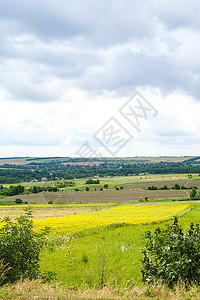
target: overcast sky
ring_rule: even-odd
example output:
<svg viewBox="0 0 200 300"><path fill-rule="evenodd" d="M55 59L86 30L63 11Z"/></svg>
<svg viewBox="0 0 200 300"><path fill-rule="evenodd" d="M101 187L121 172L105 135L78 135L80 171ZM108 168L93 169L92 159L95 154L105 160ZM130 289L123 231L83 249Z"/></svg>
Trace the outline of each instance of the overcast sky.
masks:
<svg viewBox="0 0 200 300"><path fill-rule="evenodd" d="M78 156L85 143L104 156L199 155L200 137L200 2L196 0L145 0L141 1L131 0L56 0L31 1L23 0L0 0L0 157L25 156ZM140 114L140 131L121 113L121 109L137 91L144 97L149 108L145 115ZM108 132L104 131L104 136L100 142L99 134L112 117L116 121L108 127L115 132L120 132L115 123L123 128L125 142L120 145L120 140L114 150L109 144L113 137L108 142Z"/></svg>

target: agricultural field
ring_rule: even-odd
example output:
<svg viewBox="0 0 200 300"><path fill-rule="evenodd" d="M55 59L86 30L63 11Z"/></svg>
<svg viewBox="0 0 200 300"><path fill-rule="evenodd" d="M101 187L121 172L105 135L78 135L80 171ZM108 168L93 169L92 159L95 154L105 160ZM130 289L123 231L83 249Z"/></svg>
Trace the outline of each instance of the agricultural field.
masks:
<svg viewBox="0 0 200 300"><path fill-rule="evenodd" d="M65 228L63 218L52 219L35 221L36 226L52 225L52 229L56 236L65 232L61 245L56 238L52 244L43 251L41 258L41 267L43 271L49 271L57 273L57 279L67 286L75 287L79 289L90 288L99 288L105 284L114 287L129 288L141 283L141 274L140 270L142 257L141 251L144 246L144 232L148 230L153 230L158 226L157 221L161 227L168 223L174 214L180 214L180 222L186 229L189 225L191 220L198 223L200 215L200 205L196 203L195 208L189 204L174 204L168 205L156 204L154 205L134 205L130 208L129 206L121 206L103 211L76 216L66 217L68 220ZM160 222L167 219L167 221Z"/></svg>
<svg viewBox="0 0 200 300"><path fill-rule="evenodd" d="M140 199L145 197L149 197L149 200L154 199L176 199L187 197L189 196L188 190L155 190L157 191L149 190L138 189L132 190L117 190L111 189L113 190L93 191L77 191L79 192L74 191L52 192L44 192L36 194L20 195L20 197L24 203L26 201L29 203L48 203L50 200L54 203L85 203L112 202L123 203L132 202L136 202ZM10 196L1 200L13 201L17 198L19 198L19 196Z"/></svg>
<svg viewBox="0 0 200 300"><path fill-rule="evenodd" d="M70 205L70 206L63 204L65 205L33 205L30 207L32 212L33 219L53 218L86 213L104 209L107 207L112 207L116 205L116 203L109 203L104 205L103 203L96 203L96 205L92 204L93 205L80 205L82 204L76 205ZM11 205L13 206L0 206L0 220L3 220L4 218L9 216L12 220L14 220L21 215L26 211L27 207L22 205L15 206Z"/></svg>
<svg viewBox="0 0 200 300"><path fill-rule="evenodd" d="M44 192L20 195L3 198L1 196L0 205L2 201L15 201L16 198L20 198L23 202L34 203L46 203L50 202L55 203L96 203L100 202L104 203L108 202L125 203L134 203L148 196L148 201L152 201L162 199L174 199L189 198L190 189L182 189L178 190L172 189L176 183L187 188L193 186L200 187L200 176L192 174L188 179L188 174L179 174L177 175L152 175L138 176L116 177L99 178L100 184L86 184L87 179L73 179L73 185L60 188L58 188L58 192ZM62 183L62 181L51 181L47 182L42 182L26 183L22 184L28 189L32 186L36 186L47 187L52 186L54 187ZM151 186L155 186L159 188L166 186L170 189L166 190L147 190ZM108 188L104 188L105 184L107 184ZM89 191L84 190L89 187Z"/></svg>
<svg viewBox="0 0 200 300"><path fill-rule="evenodd" d="M186 187L195 186L200 187L200 179L198 175L180 174L176 175L151 175L99 178L101 184L86 184L86 179L74 179L75 186L63 188L56 192L43 192L13 196L0 199L0 216L1 220L7 215L13 220L30 208L32 212L34 230L38 232L46 227L50 227L46 245L40 254L40 266L42 274L48 278L47 288L50 292L50 287L59 285L62 289L62 294L57 297L62 298L66 290L77 293L77 299L132 299L130 295L125 298L125 291L131 294L136 287L147 295L146 287L142 282L141 266L142 254L144 247L144 235L147 230L153 231L158 226L162 228L167 224L171 224L174 216L179 216L179 223L183 226L184 230L188 229L191 222L200 223L200 204L198 200L188 201L190 189L184 190L148 190L147 188L153 185L159 188L165 185L172 187L177 183ZM100 296L99 292L95 297L81 296L80 291L92 291L106 291L107 295L114 289L115 296ZM55 181L41 183L45 186L56 186ZM22 204L13 204L16 198L22 199ZM143 298L137 295L136 299L154 299L151 297ZM162 295L159 299L171 299ZM69 299L73 299L74 294L70 294ZM33 184L41 186L40 181ZM33 183L26 183L27 188ZM108 188L104 188L104 184L108 184ZM85 191L85 187L89 187L89 191ZM74 191L76 187L80 191ZM41 282L36 283L39 287ZM145 201L145 197L149 198Z"/></svg>
<svg viewBox="0 0 200 300"><path fill-rule="evenodd" d="M59 292L56 287L54 291L62 300L63 294L68 299L75 299L74 290L76 294L77 299L109 299L128 299L132 298L131 293L138 295L137 299L152 299L153 291L149 294L149 298L141 298L148 292L141 281L141 264L142 254L141 252L144 247L144 233L148 230L153 230L158 226L163 227L167 224L172 223L172 219L174 215L178 215L180 224L186 229L192 221L196 224L200 219L200 206L197 202L193 203L188 201L187 203L174 202L168 203L152 203L118 205L114 207L115 203L57 204L50 207L46 204L38 204L32 205L34 227L36 231L47 226L51 227L48 237L48 243L42 251L40 258L40 266L42 273L51 276L51 284L46 286L46 296L51 290L50 286L59 284ZM0 294L7 290L8 295L12 293L23 295L29 285L29 290L35 290L35 293L40 294L34 286L34 281L31 283L27 283L21 291L21 284L12 291L6 287L0 290ZM17 210L28 207L26 205L18 206L16 205L12 207L3 207L9 212ZM168 298L161 295L161 299L173 299L168 296ZM10 295L4 299L11 299ZM65 291L70 288L67 295ZM55 217L50 217L53 212ZM40 286L40 281L35 285ZM101 295L101 289L105 294ZM87 290L89 294L82 292ZM49 299L53 299L52 293ZM42 285L41 292L45 286ZM45 297L44 293L40 298ZM67 209L69 214L67 217ZM70 215L70 211L74 213ZM63 212L66 216L62 216ZM137 286L137 293L135 289Z"/></svg>
<svg viewBox="0 0 200 300"><path fill-rule="evenodd" d="M52 229L52 234L71 235L78 232L92 228L105 227L114 224L140 224L161 221L168 219L180 213L187 211L191 208L189 204L161 204L159 205L131 205L118 206L114 208L106 209L100 211L76 215L65 217L57 217L45 219L37 220L34 221L36 228L45 228L45 226L50 226Z"/></svg>
<svg viewBox="0 0 200 300"><path fill-rule="evenodd" d="M147 157L133 157L117 158L113 159L111 158L108 160L113 163L123 163L142 163L140 162L147 163L151 163L168 162L182 162L188 159L191 159L196 157L190 156L179 156L181 157L173 156L167 156L151 157L145 156Z"/></svg>
<svg viewBox="0 0 200 300"><path fill-rule="evenodd" d="M187 156L183 156L179 157L173 156L168 157L166 156L162 156L158 157L137 157L123 158L119 158L111 159L113 158L105 159L99 159L99 162L97 159L93 161L91 159L80 161L80 159L66 158L62 157L58 158L54 157L50 158L42 158L38 157L38 158L33 157L11 158L1 158L0 161L0 165L8 164L13 165L23 165L33 163L38 163L51 161L56 162L61 162L62 164L81 165L98 165L105 162L106 161L114 163L123 163L129 163L146 162L150 163L165 162L182 162L188 159L195 158L193 157Z"/></svg>

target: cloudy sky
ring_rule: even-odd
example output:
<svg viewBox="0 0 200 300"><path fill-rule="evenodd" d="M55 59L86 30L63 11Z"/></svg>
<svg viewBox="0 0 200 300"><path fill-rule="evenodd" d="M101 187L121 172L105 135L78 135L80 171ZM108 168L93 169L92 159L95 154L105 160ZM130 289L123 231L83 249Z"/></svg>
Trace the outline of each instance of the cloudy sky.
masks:
<svg viewBox="0 0 200 300"><path fill-rule="evenodd" d="M199 155L200 133L200 2L196 0L145 0L141 1L131 0L56 0L31 1L23 0L0 0L0 157L25 156L78 156L86 145L95 152L105 156L176 155ZM129 107L131 96L135 102L135 122L140 125L139 131L121 111L123 106ZM142 114L138 101L134 96L136 92L140 92L140 96L144 97L146 105L146 113ZM114 143L120 134L124 135L114 147Z"/></svg>

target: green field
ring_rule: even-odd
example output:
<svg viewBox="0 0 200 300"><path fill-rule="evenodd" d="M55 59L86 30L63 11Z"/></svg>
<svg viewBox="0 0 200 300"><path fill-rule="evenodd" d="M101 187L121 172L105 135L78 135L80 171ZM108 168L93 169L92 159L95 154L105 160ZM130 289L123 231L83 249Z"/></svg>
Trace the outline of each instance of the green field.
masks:
<svg viewBox="0 0 200 300"><path fill-rule="evenodd" d="M101 203L112 202L121 203L136 202L147 197L149 201L152 201L160 199L174 199L189 198L190 189L175 190L171 188L177 183L181 186L189 187L192 186L200 187L200 176L192 174L192 178L188 178L188 174L180 174L176 175L153 175L135 176L113 177L99 178L101 184L85 184L87 179L74 179L75 186L60 188L58 192L44 192L21 195L3 198L0 199L0 205L6 201L14 202L17 197L29 203L47 203L51 201L54 203L96 203L103 202ZM49 182L24 183L25 188L30 188L31 185L45 186L55 186L59 183L56 181ZM148 190L148 187L153 185L159 188L166 186L171 189L165 190ZM107 189L103 188L105 184L109 185ZM88 192L85 191L86 187L90 188ZM123 186L123 190L119 188ZM78 188L78 192L74 190ZM120 190L116 190L117 187Z"/></svg>
<svg viewBox="0 0 200 300"><path fill-rule="evenodd" d="M176 182L180 185L200 187L199 175L188 178L187 174L179 175L160 175L117 177L100 178L100 187L107 183L109 188L102 191L95 186L89 185L91 191L84 191L86 179L75 179L76 185L81 191L75 191L67 189L57 192L45 192L20 196L24 203L20 205L13 205L16 196L1 199L0 214L1 219L8 215L13 219L22 214L25 208L30 207L24 201L31 203L31 207L35 226L40 228L38 224L62 224L57 227L57 231L52 228L48 238L48 243L42 251L40 265L41 271L53 275L51 282L47 283L46 290L50 292L50 297L55 294L58 299L92 299L153 299L153 291L142 284L142 278L140 269L142 256L141 252L144 247L144 235L147 230L153 231L158 226L163 228L167 224L172 224L172 217L176 212L176 208L180 205L186 205L188 209L183 209L179 214L179 222L186 231L191 223L200 223L200 201L177 201L187 199L190 190L147 190L148 186L155 185L159 187L166 185L171 188ZM6 288L0 290L0 299L12 299L10 289ZM180 299L169 295L169 291L164 294L160 292L156 299ZM141 222L137 211L134 215L129 214L130 208L139 209L143 216ZM124 215L122 214L117 223L118 211L124 208ZM79 222L76 229L71 230L69 226ZM198 299L196 289L193 296L187 299ZM132 217L138 220L135 224L129 224ZM105 296L93 291L100 291L105 288ZM149 196L148 201L141 203L140 199ZM166 214L168 205L172 208L172 213ZM100 216L103 226L98 225L98 216ZM8 297L2 298L4 291L8 291ZM129 221L119 221L124 218L129 215ZM119 187L123 185L123 190L116 190L115 186ZM21 294L25 293L27 286L24 286L24 291L21 290ZM137 296L133 297L129 296L134 292ZM40 281L36 284L42 289ZM52 286L56 287L54 291L50 290ZM161 218L166 215L167 221ZM85 225L88 217L89 225ZM155 214L150 210L155 208ZM70 225L64 225L65 220ZM47 204L51 200L54 204ZM23 285L19 284L19 291ZM69 297L65 293L68 289ZM77 298L73 298L75 294L77 292ZM40 298L45 297L44 292ZM111 290L114 296L111 298ZM60 290L56 289L59 284Z"/></svg>
<svg viewBox="0 0 200 300"><path fill-rule="evenodd" d="M194 287L192 291L177 288L175 294L178 295L186 295L191 297L179 298L175 298L174 292L166 288L157 287L149 288L142 284L141 279L141 261L142 257L141 250L144 249L144 233L149 230L152 231L157 227L163 227L167 224L172 224L172 219L160 222L158 217L158 223L140 224L129 225L127 224L115 224L100 228L96 227L86 230L80 231L71 235L57 236L53 236L50 234L48 243L42 252L40 264L42 272L53 278L49 284L42 285L40 281L19 283L11 289L8 285L0 289L0 295L2 299L24 299L20 296L27 295L31 292L35 296L42 295L37 299L55 299L87 299L154 299L153 296L157 299L198 299L198 291ZM196 202L192 202L186 201L187 205L192 205L190 210L183 211L179 218L179 223L183 226L184 230L188 229L191 222L199 223L200 219L200 204ZM33 215L38 209L44 218L49 215L49 206L44 204L35 204L33 207ZM51 205L53 210L64 208L68 209L80 207L80 204L64 204L62 205ZM142 211L144 207L148 208L153 206L166 214L166 209L161 209L163 204L159 203L155 203L152 205L146 204L140 205ZM109 211L108 203L97 203L97 207L101 207ZM82 208L91 207L95 208L93 203L81 204ZM171 207L176 207L180 204L171 202ZM15 205L12 210L22 209ZM138 207L138 205L133 205L133 207ZM51 286L55 286L53 291ZM8 210L12 207L6 207Z"/></svg>
<svg viewBox="0 0 200 300"><path fill-rule="evenodd" d="M144 232L150 230L154 230L158 224L149 224L145 225L138 224L137 225L115 226L87 231L75 238L69 238L64 244L53 244L42 253L41 259L41 267L43 271L51 271L57 273L57 279L67 286L72 286L78 288L99 288L105 283L114 287L118 287L127 288L136 284L141 284L141 274L140 270L142 257L141 252L144 246ZM179 221L183 228L187 229L192 220L195 224L200 221L200 204L196 204L192 210L181 217ZM159 224L159 225L161 228L173 221L166 221Z"/></svg>

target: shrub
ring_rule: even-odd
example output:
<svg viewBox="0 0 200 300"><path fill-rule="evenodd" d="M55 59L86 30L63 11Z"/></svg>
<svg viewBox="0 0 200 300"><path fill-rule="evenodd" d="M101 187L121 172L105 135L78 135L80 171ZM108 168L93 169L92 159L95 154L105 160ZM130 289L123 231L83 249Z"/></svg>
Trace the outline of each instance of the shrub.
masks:
<svg viewBox="0 0 200 300"><path fill-rule="evenodd" d="M56 277L57 273L50 271L47 271L43 272L40 276L42 283L47 283L53 281L51 280L55 280L57 279Z"/></svg>
<svg viewBox="0 0 200 300"><path fill-rule="evenodd" d="M180 190L180 185L176 183L175 182L174 189L179 190Z"/></svg>
<svg viewBox="0 0 200 300"><path fill-rule="evenodd" d="M89 261L87 254L83 253L82 260L85 264L86 263Z"/></svg>
<svg viewBox="0 0 200 300"><path fill-rule="evenodd" d="M185 282L187 287L193 283L200 285L200 246L199 248L200 240L200 229L198 223L195 228L192 222L190 228L187 234L183 233L181 226L179 226L177 217L175 217L173 225L167 225L166 229L157 228L154 233L146 232L147 243L146 244L146 250L143 251L144 258L142 262L142 269L141 269L144 282L153 283L159 280L162 280L171 287L180 280Z"/></svg>
<svg viewBox="0 0 200 300"><path fill-rule="evenodd" d="M16 200L15 198L15 203L20 204L22 203L22 199L17 198Z"/></svg>
<svg viewBox="0 0 200 300"><path fill-rule="evenodd" d="M196 189L197 188L193 187L191 192L190 193L190 199L194 199L197 193Z"/></svg>
<svg viewBox="0 0 200 300"><path fill-rule="evenodd" d="M100 182L97 178L97 180L89 179L84 183L89 184L100 184Z"/></svg>
<svg viewBox="0 0 200 300"><path fill-rule="evenodd" d="M154 185L150 186L149 185L148 190L157 190L158 189L157 186L152 186Z"/></svg>
<svg viewBox="0 0 200 300"><path fill-rule="evenodd" d="M182 184L181 189L187 189L187 187L183 185Z"/></svg>
<svg viewBox="0 0 200 300"><path fill-rule="evenodd" d="M53 202L54 201L50 200L49 199L48 204L53 204Z"/></svg>
<svg viewBox="0 0 200 300"><path fill-rule="evenodd" d="M0 230L0 260L3 261L4 265L10 268L6 274L6 278L3 282L13 282L21 278L23 279L26 278L36 278L39 273L39 256L43 243L45 239L45 236L49 229L45 228L39 235L33 231L33 221L30 219L31 215L31 211L27 209L28 212L24 215L20 216L15 222L8 217L3 220L3 226Z"/></svg>

